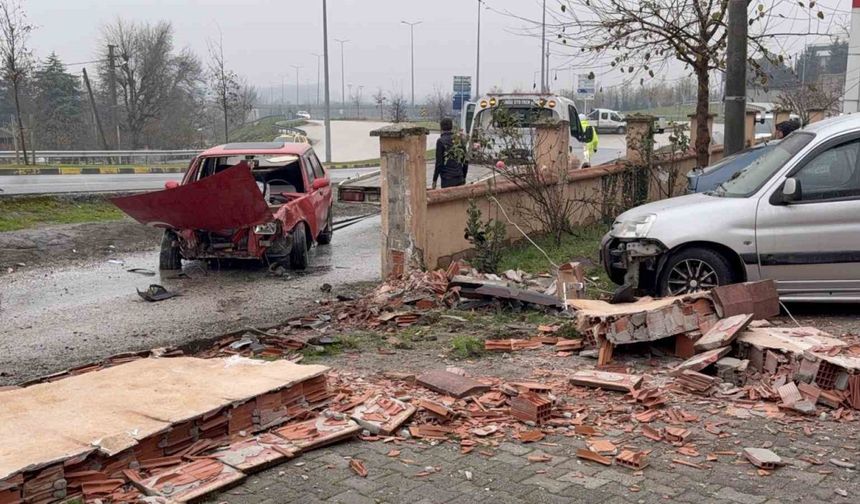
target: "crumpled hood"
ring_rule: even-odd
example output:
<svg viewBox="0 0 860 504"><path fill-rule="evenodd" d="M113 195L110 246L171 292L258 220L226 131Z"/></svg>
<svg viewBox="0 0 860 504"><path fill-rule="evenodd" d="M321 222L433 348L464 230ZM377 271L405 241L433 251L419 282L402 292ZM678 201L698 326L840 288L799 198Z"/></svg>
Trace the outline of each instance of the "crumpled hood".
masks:
<svg viewBox="0 0 860 504"><path fill-rule="evenodd" d="M272 220L273 215L260 191L248 165L244 162L216 174L186 185L154 192L110 199L114 204L127 214L139 222L149 226L176 229L193 229L214 231L244 227L263 223Z"/></svg>

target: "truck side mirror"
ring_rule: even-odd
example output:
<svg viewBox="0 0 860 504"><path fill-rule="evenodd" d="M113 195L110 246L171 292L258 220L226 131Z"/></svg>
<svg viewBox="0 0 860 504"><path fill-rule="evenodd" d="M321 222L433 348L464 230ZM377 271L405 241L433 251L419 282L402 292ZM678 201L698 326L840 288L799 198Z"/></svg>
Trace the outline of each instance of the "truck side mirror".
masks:
<svg viewBox="0 0 860 504"><path fill-rule="evenodd" d="M800 181L792 177L788 177L785 181L782 188L782 199L783 203L789 203L799 201L802 195L802 190Z"/></svg>

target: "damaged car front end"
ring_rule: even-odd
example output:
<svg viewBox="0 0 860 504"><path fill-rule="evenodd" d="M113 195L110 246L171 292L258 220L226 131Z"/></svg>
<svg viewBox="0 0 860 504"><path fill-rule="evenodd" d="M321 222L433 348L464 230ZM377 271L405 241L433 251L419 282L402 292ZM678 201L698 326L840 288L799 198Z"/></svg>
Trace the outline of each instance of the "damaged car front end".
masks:
<svg viewBox="0 0 860 504"><path fill-rule="evenodd" d="M617 284L633 286L646 291L655 290L660 259L667 250L664 244L656 240L647 238L647 234L657 217L656 214L648 213L626 221L614 221L611 231L604 236L601 246L601 259L611 280Z"/></svg>

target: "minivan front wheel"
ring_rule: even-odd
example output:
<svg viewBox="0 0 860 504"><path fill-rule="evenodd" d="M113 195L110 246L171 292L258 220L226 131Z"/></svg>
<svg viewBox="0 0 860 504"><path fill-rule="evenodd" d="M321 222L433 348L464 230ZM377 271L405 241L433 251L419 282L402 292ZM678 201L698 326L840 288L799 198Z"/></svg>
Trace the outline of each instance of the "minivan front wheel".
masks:
<svg viewBox="0 0 860 504"><path fill-rule="evenodd" d="M712 250L701 248L689 248L674 254L669 258L660 276L659 289L660 294L664 296L673 296L708 290L718 286L729 284L734 281L734 275L729 261L720 254Z"/></svg>

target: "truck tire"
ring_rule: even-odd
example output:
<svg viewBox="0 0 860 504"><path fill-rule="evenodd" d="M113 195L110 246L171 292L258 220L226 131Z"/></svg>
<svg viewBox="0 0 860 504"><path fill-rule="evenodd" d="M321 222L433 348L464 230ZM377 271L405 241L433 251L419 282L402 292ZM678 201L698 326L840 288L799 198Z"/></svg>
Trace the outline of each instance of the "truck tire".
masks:
<svg viewBox="0 0 860 504"><path fill-rule="evenodd" d="M175 233L166 230L163 235L159 259L159 269L163 271L172 270L181 270L181 255L177 240Z"/></svg>
<svg viewBox="0 0 860 504"><path fill-rule="evenodd" d="M721 253L705 248L694 247L679 251L669 258L660 274L658 282L658 293L663 296L677 295L710 289L717 286L727 285L736 281L736 275L730 263Z"/></svg>
<svg viewBox="0 0 860 504"><path fill-rule="evenodd" d="M308 264L308 249L307 238L304 224L300 223L296 227L292 232L293 234L292 247L290 253L290 268L296 270L303 270L307 268Z"/></svg>
<svg viewBox="0 0 860 504"><path fill-rule="evenodd" d="M332 208L330 208L328 214L327 222L326 223L326 227L322 230L317 238L317 243L321 245L327 245L331 243L333 236L333 221Z"/></svg>

